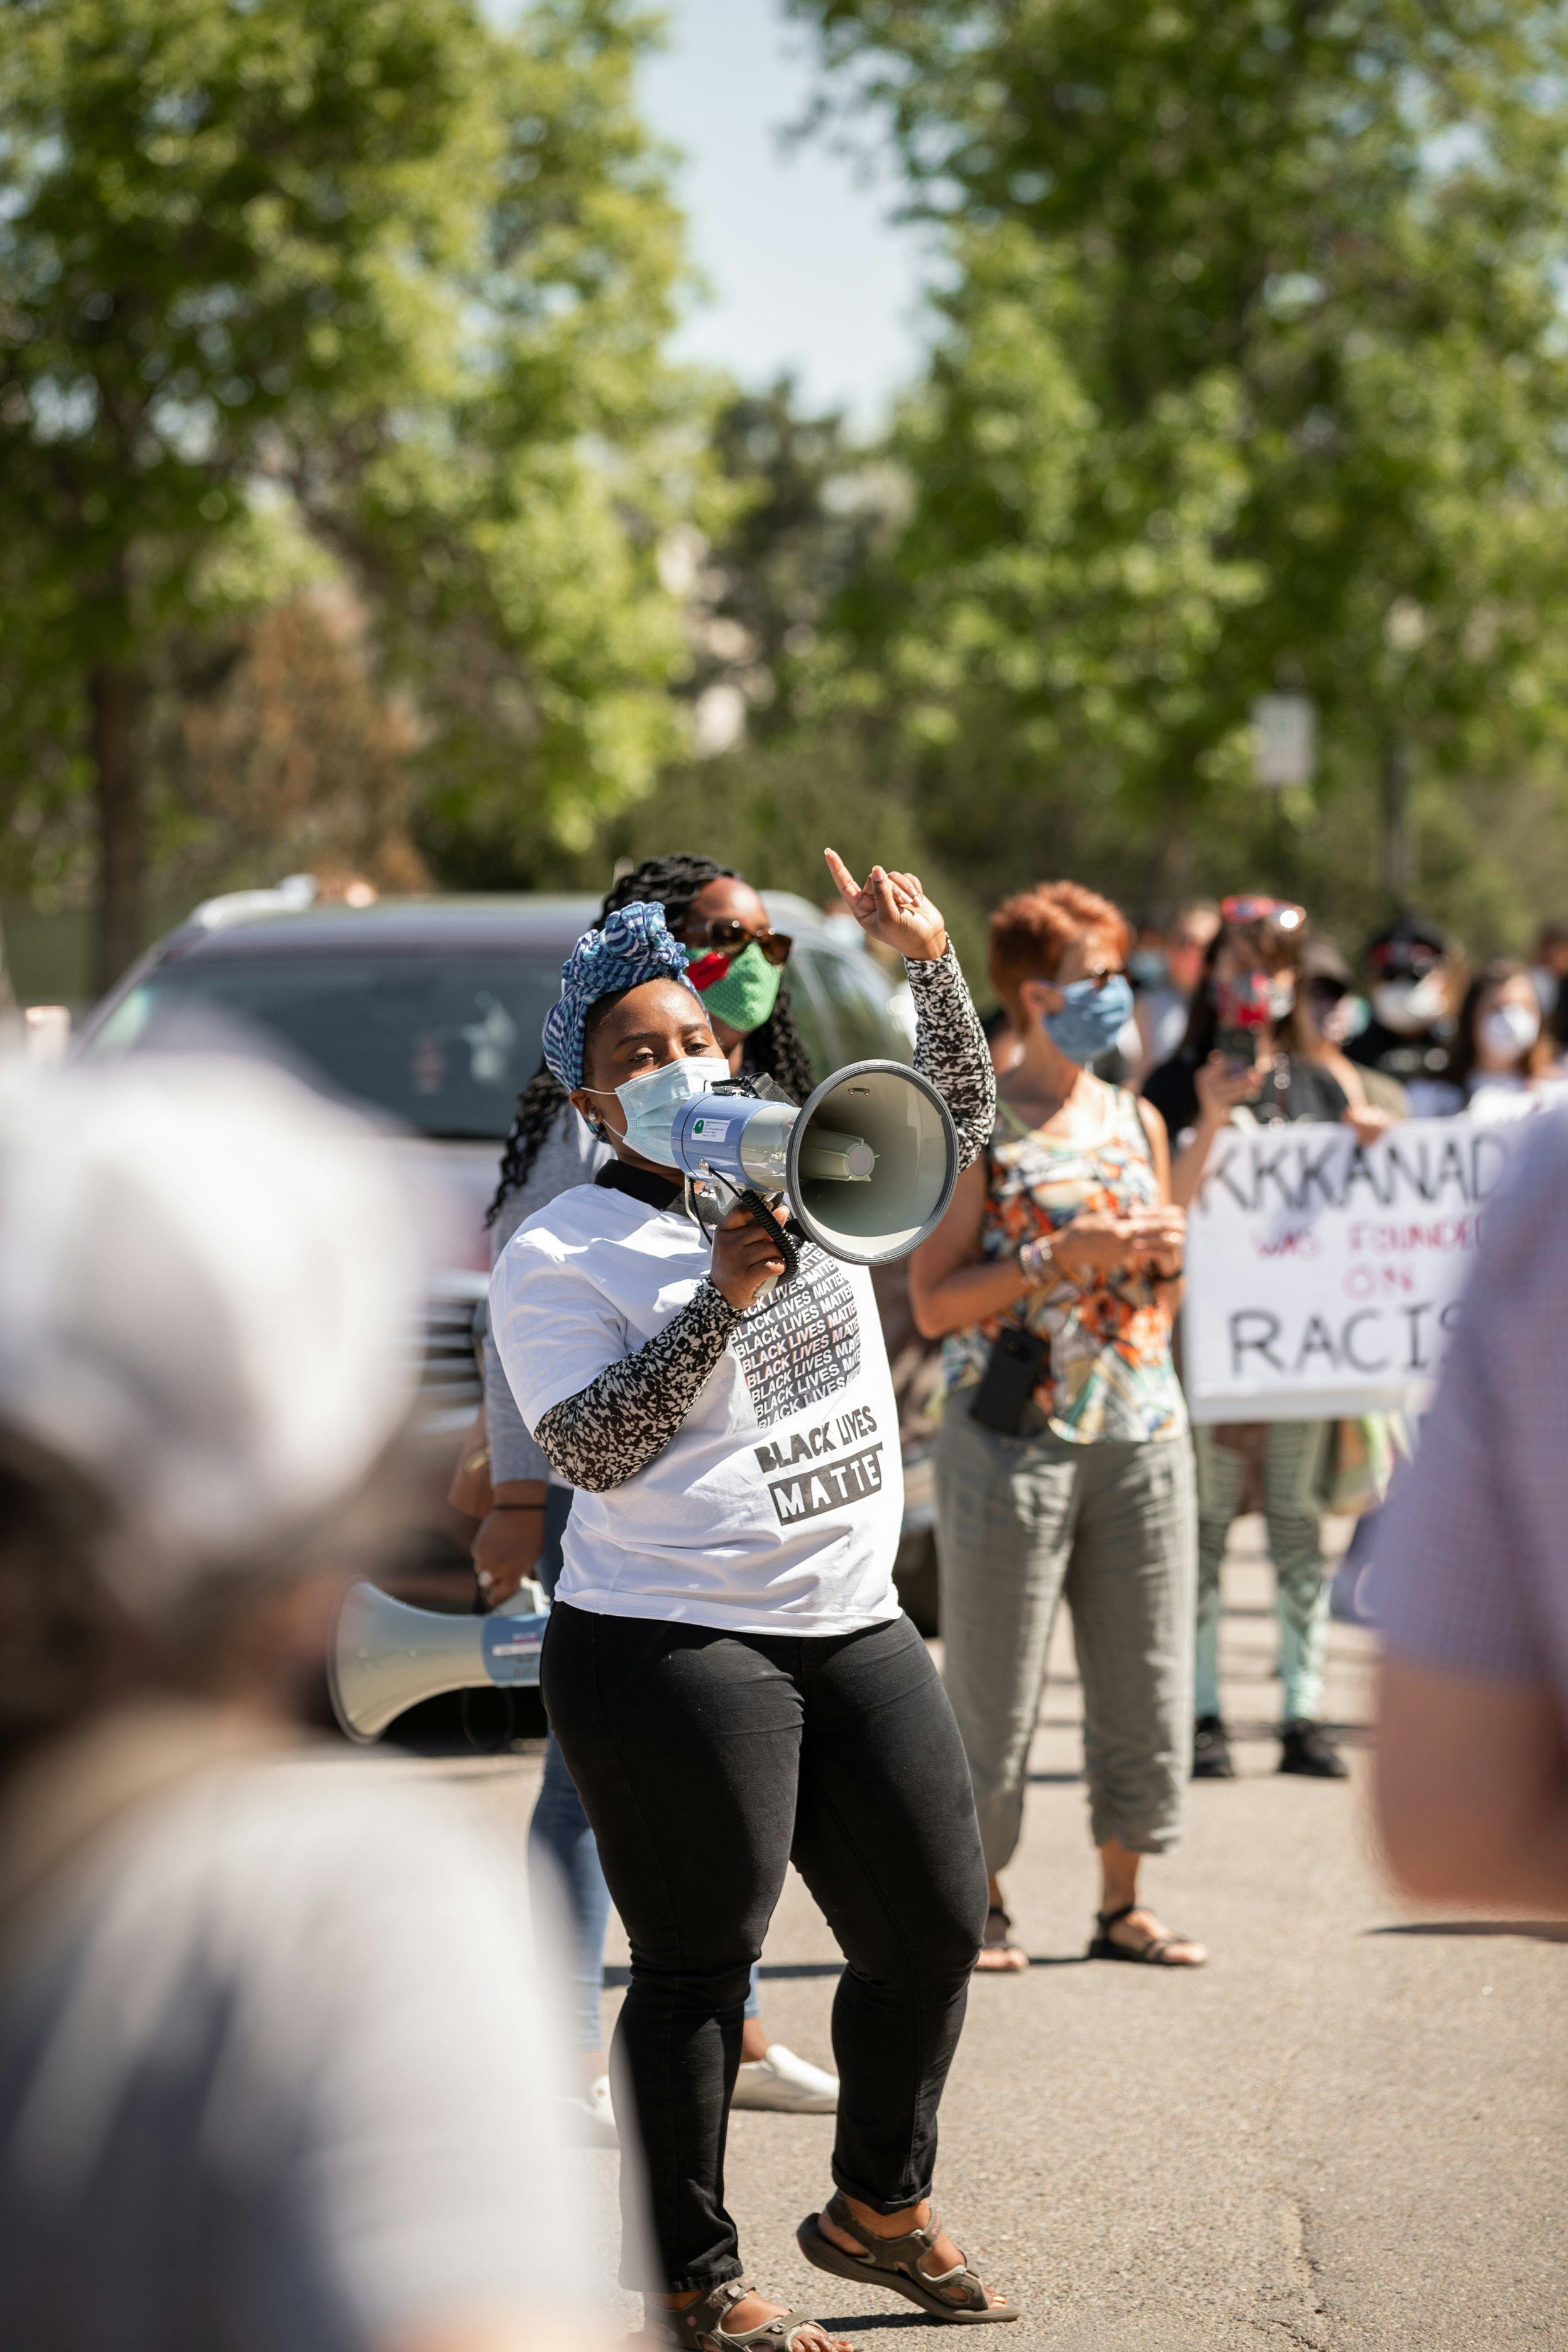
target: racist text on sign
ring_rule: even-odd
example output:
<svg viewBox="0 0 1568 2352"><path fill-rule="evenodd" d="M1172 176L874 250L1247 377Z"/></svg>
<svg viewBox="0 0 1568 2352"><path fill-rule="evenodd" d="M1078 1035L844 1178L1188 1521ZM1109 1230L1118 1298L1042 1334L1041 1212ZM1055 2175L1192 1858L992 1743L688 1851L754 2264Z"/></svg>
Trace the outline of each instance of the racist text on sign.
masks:
<svg viewBox="0 0 1568 2352"><path fill-rule="evenodd" d="M1189 1218L1183 1333L1184 1375L1193 1418L1205 1422L1338 1417L1379 1410L1420 1409L1430 1391L1483 1230L1486 1210L1521 1125L1481 1126L1458 1118L1401 1123L1375 1144L1359 1145L1350 1127L1303 1123L1228 1129L1216 1146Z"/></svg>

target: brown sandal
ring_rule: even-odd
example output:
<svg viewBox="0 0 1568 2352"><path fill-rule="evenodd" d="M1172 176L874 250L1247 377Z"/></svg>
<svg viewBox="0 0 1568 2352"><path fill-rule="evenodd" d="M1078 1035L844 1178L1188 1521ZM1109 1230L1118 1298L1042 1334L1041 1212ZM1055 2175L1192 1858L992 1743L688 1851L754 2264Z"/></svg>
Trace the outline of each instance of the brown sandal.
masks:
<svg viewBox="0 0 1568 2352"><path fill-rule="evenodd" d="M878 2237L859 2222L843 2195L837 2192L825 2210L826 2218L858 2240L867 2252L858 2256L847 2252L826 2238L818 2226L822 2215L810 2214L797 2230L797 2243L808 2263L840 2278L883 2286L917 2305L934 2319L962 2324L1015 2321L1022 2313L1012 2304L991 2305L984 2284L962 2254L959 2263L943 2273L932 2274L920 2269L920 2258L932 2248L941 2231L941 2219L933 2209L927 2224L897 2237ZM962 2286L964 2299L956 2302L942 2290Z"/></svg>
<svg viewBox="0 0 1568 2352"><path fill-rule="evenodd" d="M836 2332L807 2315L788 2308L750 2329L731 2331L722 2326L723 2315L752 2290L746 2280L723 2281L679 2309L647 2302L644 2306L648 2319L684 2352L742 2352L742 2347L757 2347L757 2352L792 2352L797 2334L806 2327L816 2326L830 2339Z"/></svg>

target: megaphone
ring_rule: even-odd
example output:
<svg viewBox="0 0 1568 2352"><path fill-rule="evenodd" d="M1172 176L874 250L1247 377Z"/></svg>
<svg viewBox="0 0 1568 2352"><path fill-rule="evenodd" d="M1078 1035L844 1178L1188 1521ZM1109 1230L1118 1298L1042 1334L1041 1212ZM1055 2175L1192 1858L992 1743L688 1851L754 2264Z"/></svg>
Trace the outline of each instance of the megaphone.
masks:
<svg viewBox="0 0 1568 2352"><path fill-rule="evenodd" d="M847 1066L816 1087L804 1107L741 1091L703 1094L680 1106L670 1129L675 1161L699 1192L710 1187L722 1202L746 1193L787 1194L795 1222L806 1237L834 1257L866 1267L889 1263L910 1254L935 1227L950 1204L958 1173L958 1139L949 1109L929 1080L900 1062L871 1060Z"/></svg>
<svg viewBox="0 0 1568 2352"><path fill-rule="evenodd" d="M549 1604L538 1583L525 1579L513 1598L487 1616L458 1616L412 1608L363 1581L351 1585L342 1605L328 1660L329 1688L336 1718L348 1738L363 1745L374 1741L400 1714L420 1701L447 1692L473 1687L537 1685Z"/></svg>

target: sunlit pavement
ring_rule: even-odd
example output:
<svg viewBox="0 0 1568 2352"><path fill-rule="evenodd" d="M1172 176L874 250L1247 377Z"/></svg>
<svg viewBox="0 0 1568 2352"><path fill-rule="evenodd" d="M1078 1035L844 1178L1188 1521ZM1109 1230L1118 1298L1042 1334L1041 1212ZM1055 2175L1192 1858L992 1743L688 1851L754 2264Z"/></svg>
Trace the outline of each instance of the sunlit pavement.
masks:
<svg viewBox="0 0 1568 2352"><path fill-rule="evenodd" d="M1036 1741L1026 1841L1006 1885L1017 1933L1037 1963L1026 1977L978 1979L943 2110L938 2203L973 2258L1026 2308L999 2344L1126 2352L1289 2346L1478 2351L1568 2345L1563 2205L1568 1932L1416 1917L1384 1891L1369 1852L1363 1795L1373 1638L1336 1624L1327 1716L1346 1732L1356 1776L1349 1787L1276 1777L1272 1590L1258 1520L1239 1522L1226 1574L1226 1712L1240 1735L1237 1782L1197 1784L1181 1851L1149 1868L1147 1889L1168 1922L1208 1942L1213 1962L1195 1974L1085 1962L1095 1892L1079 1772L1079 1695L1064 1624ZM890 2328L933 2342L941 2331L890 2295L852 2292L805 2266L793 2242L796 2222L827 2195L832 2120L740 2114L731 2122L728 2193L752 2278L859 2338ZM837 1954L820 1916L792 1876L763 1955L763 2012L775 2038L826 2063ZM521 1837L540 1766L528 1757L390 1767L441 1775ZM610 2210L616 2157L594 2157ZM519 2147L519 2195L527 2197L529 2151ZM625 1977L617 1928L611 1973Z"/></svg>

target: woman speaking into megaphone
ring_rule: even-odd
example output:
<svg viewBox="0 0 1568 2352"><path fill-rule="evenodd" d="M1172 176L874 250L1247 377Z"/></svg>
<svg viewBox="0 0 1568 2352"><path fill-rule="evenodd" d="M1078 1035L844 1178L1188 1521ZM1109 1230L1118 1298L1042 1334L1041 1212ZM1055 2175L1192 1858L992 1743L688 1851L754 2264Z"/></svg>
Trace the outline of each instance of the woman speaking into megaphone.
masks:
<svg viewBox="0 0 1568 2352"><path fill-rule="evenodd" d="M616 1156L522 1224L496 1262L490 1328L522 1415L550 1461L577 1487L542 1664L550 1719L587 1811L633 1955L616 2045L644 2145L659 2276L641 2280L656 2332L704 2352L765 2338L772 2352L830 2352L826 2330L742 2287L735 2227L722 2205L722 2157L748 1975L793 1858L833 1927L847 1960L833 2013L840 2084L832 2200L800 2227L801 2251L820 2269L899 2292L934 2316L1013 2318L1016 2310L984 2287L930 2214L936 2109L958 2035L985 1911L985 1885L967 1767L944 1693L892 1586L902 1493L893 1391L868 1273L805 1243L787 1285L784 1251L755 1216L736 1213L710 1237L688 1213L670 1135L681 1104L730 1075L661 908L637 903L577 943L544 1030L548 1066ZM875 868L861 887L830 850L835 882L866 932L904 956L917 1011L916 1065L949 1105L967 1165L989 1134L995 1090L986 1045L939 914L915 877Z"/></svg>

